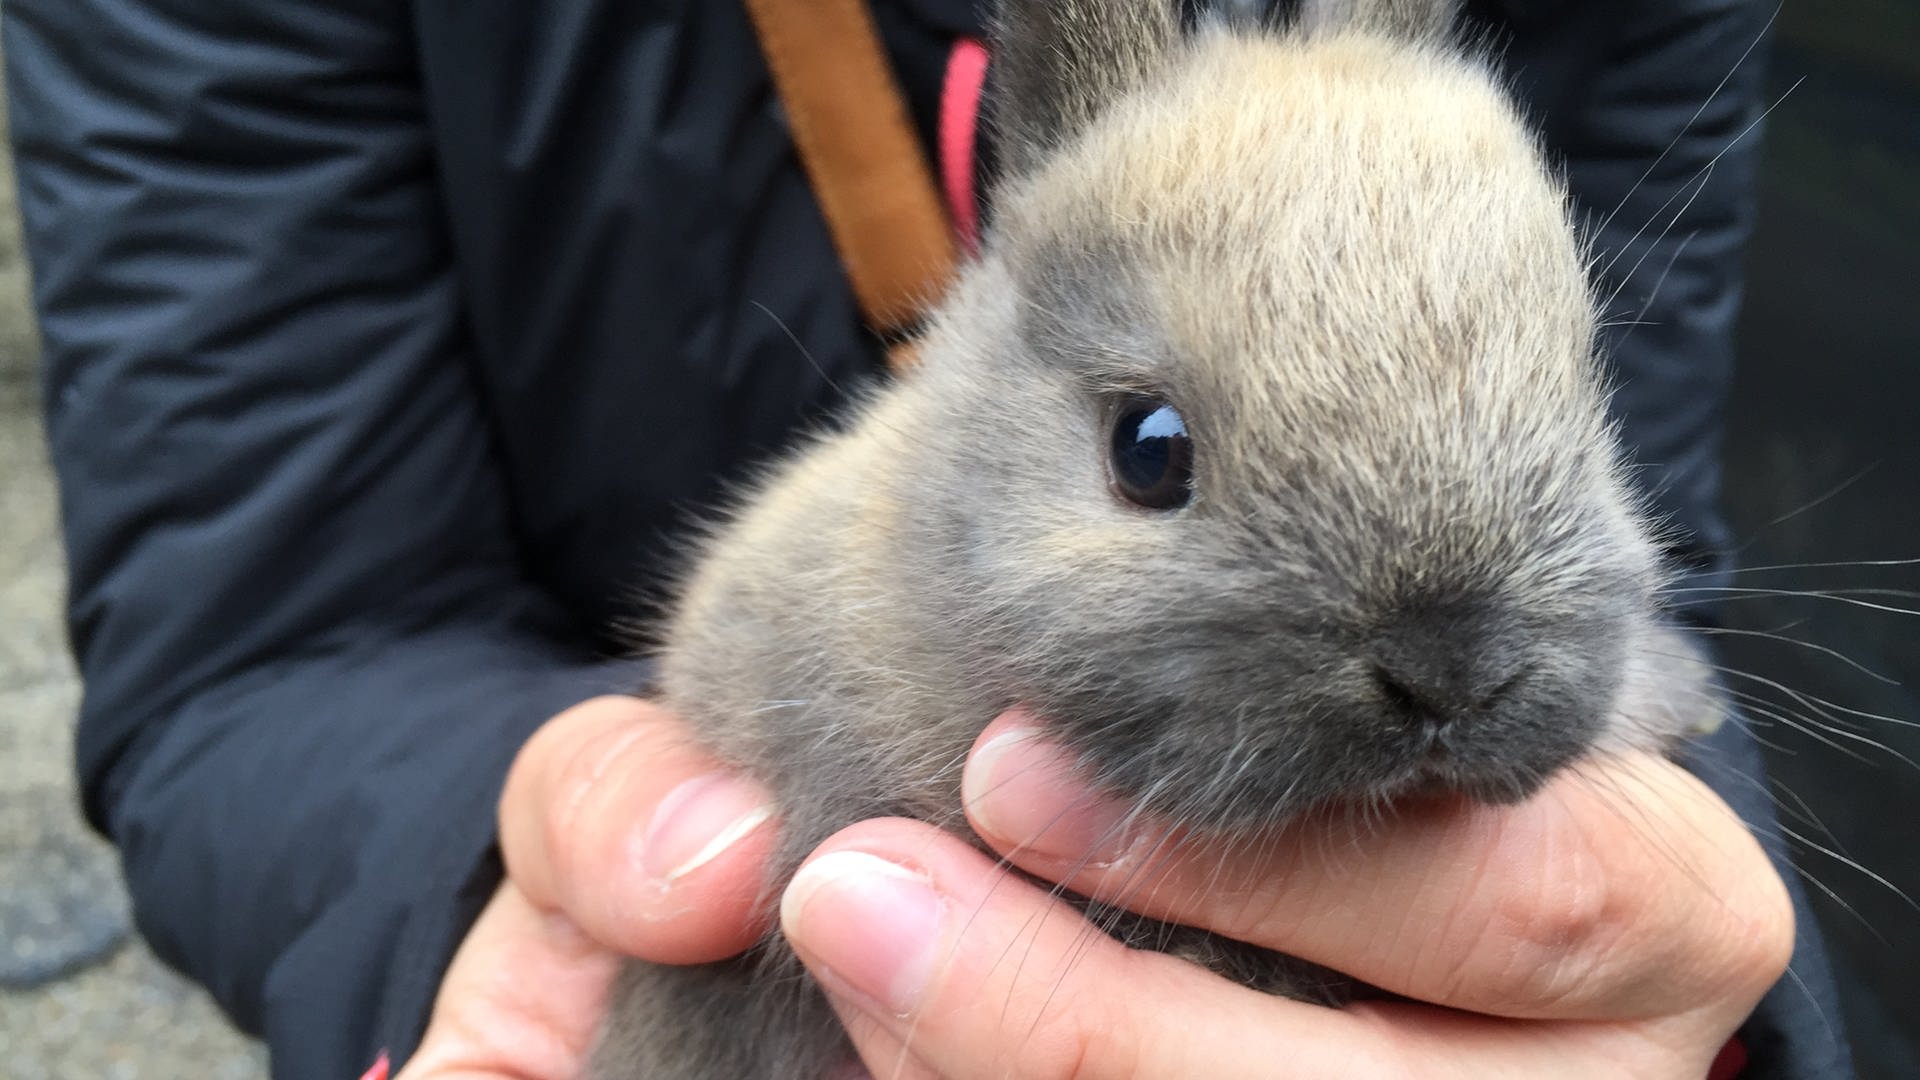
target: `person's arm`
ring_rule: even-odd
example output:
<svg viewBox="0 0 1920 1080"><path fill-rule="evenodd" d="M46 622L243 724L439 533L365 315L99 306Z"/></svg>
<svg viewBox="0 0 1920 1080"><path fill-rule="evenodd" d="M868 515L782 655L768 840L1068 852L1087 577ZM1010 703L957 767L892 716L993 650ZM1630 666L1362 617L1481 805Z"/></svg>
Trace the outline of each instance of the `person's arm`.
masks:
<svg viewBox="0 0 1920 1080"><path fill-rule="evenodd" d="M359 1075L377 1048L415 1039L450 952L498 878L488 861L499 789L513 751L544 719L621 677L594 665L550 600L522 580L507 503L472 380L403 5L294 3L211 5L190 0L9 0L3 9L12 131L45 353L45 398L71 568L70 631L87 687L77 746L87 812L120 846L140 926L161 956L206 985L241 1026L266 1037L283 1080Z"/></svg>

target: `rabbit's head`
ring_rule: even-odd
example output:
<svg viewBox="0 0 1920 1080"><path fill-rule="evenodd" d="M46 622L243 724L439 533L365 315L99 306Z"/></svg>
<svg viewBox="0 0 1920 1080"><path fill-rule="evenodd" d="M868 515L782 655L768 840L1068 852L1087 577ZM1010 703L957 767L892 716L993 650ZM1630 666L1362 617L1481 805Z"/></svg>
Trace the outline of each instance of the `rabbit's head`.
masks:
<svg viewBox="0 0 1920 1080"><path fill-rule="evenodd" d="M985 253L956 290L906 391L926 402L899 467L911 506L901 547L929 620L952 627L970 674L1000 699L1027 701L1107 784L1181 820L1225 828L1270 822L1328 801L1443 788L1489 799L1518 799L1597 744L1623 741L1631 722L1617 708L1647 669L1636 654L1671 638L1657 628L1655 549L1622 475L1593 354L1593 302L1564 197L1526 128L1483 67L1438 44L1394 43L1370 32L1181 35L1170 6L1127 3L1010 3L1004 17L1001 127L1011 163Z"/></svg>

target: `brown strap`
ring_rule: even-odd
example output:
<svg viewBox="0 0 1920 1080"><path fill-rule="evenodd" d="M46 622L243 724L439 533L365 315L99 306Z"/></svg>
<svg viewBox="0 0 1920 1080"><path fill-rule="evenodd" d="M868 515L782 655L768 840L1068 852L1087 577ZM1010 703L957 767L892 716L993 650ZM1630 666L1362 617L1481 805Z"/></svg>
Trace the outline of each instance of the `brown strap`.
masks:
<svg viewBox="0 0 1920 1080"><path fill-rule="evenodd" d="M926 308L939 297L956 263L954 240L929 166L911 127L904 99L889 67L865 0L744 0L787 114L794 141L865 319L874 331L896 342L913 332ZM910 349L893 348L894 367L910 361Z"/></svg>

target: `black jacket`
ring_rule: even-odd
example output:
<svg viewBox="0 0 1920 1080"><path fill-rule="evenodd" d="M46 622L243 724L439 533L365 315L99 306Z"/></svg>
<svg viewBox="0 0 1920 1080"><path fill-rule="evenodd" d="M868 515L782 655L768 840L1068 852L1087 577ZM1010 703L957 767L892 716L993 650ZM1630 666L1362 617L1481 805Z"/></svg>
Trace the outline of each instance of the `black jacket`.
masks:
<svg viewBox="0 0 1920 1080"><path fill-rule="evenodd" d="M121 848L141 928L160 955L206 985L241 1026L268 1039L281 1080L356 1076L380 1047L412 1047L448 955L498 876L491 811L513 750L542 719L596 691L634 685L609 628L654 576L685 513L878 366L798 166L741 8L713 0L261 0L6 0L3 11L13 138L45 349L45 401L71 563L70 631L86 682L78 757L87 813ZM1513 1L1475 7L1595 223L1614 313L1641 325L1613 330L1626 420L1663 507L1692 532L1676 554L1707 571L1725 538L1715 513L1717 431L1750 206L1759 64L1741 61L1772 5L1746 0ZM1760 1076L1840 1076L1830 977L1810 933L1795 966L1815 1000L1780 991L1746 1033ZM926 131L949 43L980 28L966 0L876 0L879 23ZM1748 781L1721 786L1756 822L1771 819ZM1757 773L1753 747L1730 728L1723 759Z"/></svg>

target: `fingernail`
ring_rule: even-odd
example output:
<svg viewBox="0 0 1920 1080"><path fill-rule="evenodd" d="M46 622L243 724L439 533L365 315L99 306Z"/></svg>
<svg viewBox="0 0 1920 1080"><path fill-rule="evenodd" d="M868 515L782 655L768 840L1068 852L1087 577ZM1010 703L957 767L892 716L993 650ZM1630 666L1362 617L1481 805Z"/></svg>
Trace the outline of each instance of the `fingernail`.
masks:
<svg viewBox="0 0 1920 1080"><path fill-rule="evenodd" d="M681 783L661 801L640 840L638 856L641 867L655 879L670 884L712 861L772 817L774 810L761 787L733 773L713 772Z"/></svg>
<svg viewBox="0 0 1920 1080"><path fill-rule="evenodd" d="M1125 805L1090 791L1066 756L1046 742L1035 730L1015 728L996 736L976 751L963 774L963 800L978 829L1024 854L1050 860L1069 860L1086 869L1109 869L1122 863L1138 848L1143 838Z"/></svg>
<svg viewBox="0 0 1920 1080"><path fill-rule="evenodd" d="M877 1002L894 1015L905 1016L914 1012L923 998L932 972L946 905L927 877L864 852L836 851L809 862L795 875L781 899L781 918L786 934L815 962L850 987Z"/></svg>

